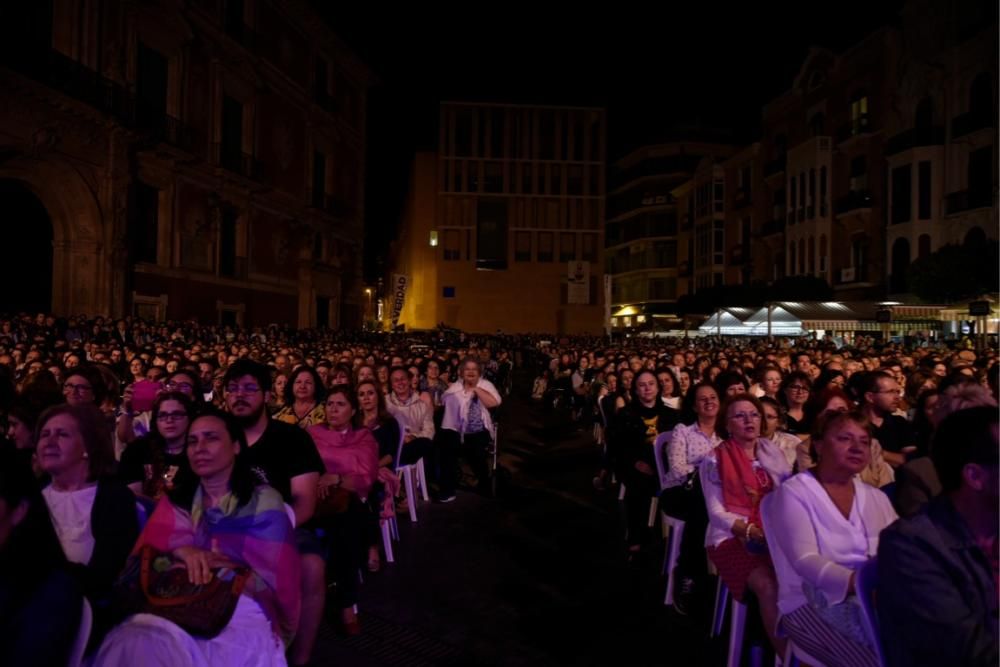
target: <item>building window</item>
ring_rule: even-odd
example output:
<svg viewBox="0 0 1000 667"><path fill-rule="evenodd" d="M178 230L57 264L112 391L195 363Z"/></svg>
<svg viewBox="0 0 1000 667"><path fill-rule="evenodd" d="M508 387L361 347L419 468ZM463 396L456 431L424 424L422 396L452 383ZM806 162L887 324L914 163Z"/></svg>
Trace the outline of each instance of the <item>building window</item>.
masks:
<svg viewBox="0 0 1000 667"><path fill-rule="evenodd" d="M460 259L460 237L459 230L451 229L445 230L444 237L443 259L447 261L456 261Z"/></svg>
<svg viewBox="0 0 1000 667"><path fill-rule="evenodd" d="M828 193L827 170L827 166L822 166L820 170L820 209L819 213L820 217L827 217L828 201Z"/></svg>
<svg viewBox="0 0 1000 667"><path fill-rule="evenodd" d="M789 223L794 223L795 219L795 213L797 206L797 180L793 175L789 181L789 200L788 219Z"/></svg>
<svg viewBox="0 0 1000 667"><path fill-rule="evenodd" d="M140 262L157 263L157 246L159 202L159 190L137 180L133 185L129 202L127 236L127 245L131 262L135 263Z"/></svg>
<svg viewBox="0 0 1000 667"><path fill-rule="evenodd" d="M576 235L573 233L560 233L560 262L564 262L575 261L576 257Z"/></svg>
<svg viewBox="0 0 1000 667"><path fill-rule="evenodd" d="M931 209L932 167L930 161L920 161L918 164L918 219L923 220L931 219Z"/></svg>
<svg viewBox="0 0 1000 667"><path fill-rule="evenodd" d="M676 299L676 287L677 279L673 277L661 277L657 278L653 278L649 280L649 298L652 300L672 300Z"/></svg>
<svg viewBox="0 0 1000 667"><path fill-rule="evenodd" d="M718 220L713 223L713 263L717 265L724 263L725 244L724 221Z"/></svg>
<svg viewBox="0 0 1000 667"><path fill-rule="evenodd" d="M851 159L850 164L850 179L849 181L850 191L860 193L868 190L867 167L867 160L865 155L860 155Z"/></svg>
<svg viewBox="0 0 1000 667"><path fill-rule="evenodd" d="M525 231L519 231L515 233L515 253L514 260L520 262L527 262L531 261L531 232Z"/></svg>
<svg viewBox="0 0 1000 667"><path fill-rule="evenodd" d="M805 261L806 257L805 246L805 239L800 239L798 243L798 259L799 257L798 272L800 274L805 274Z"/></svg>
<svg viewBox="0 0 1000 667"><path fill-rule="evenodd" d="M439 242L438 230L431 230L429 234L429 243L430 247L437 247Z"/></svg>
<svg viewBox="0 0 1000 667"><path fill-rule="evenodd" d="M581 238L582 240L582 260L584 261L593 262L597 260L597 256L598 234L583 234Z"/></svg>
<svg viewBox="0 0 1000 667"><path fill-rule="evenodd" d="M221 140L219 150L219 164L228 170L240 173L244 173L243 146L243 126L244 108L243 104L228 95L224 95L222 107Z"/></svg>
<svg viewBox="0 0 1000 667"><path fill-rule="evenodd" d="M796 275L796 247L794 241L789 244L789 275Z"/></svg>
<svg viewBox="0 0 1000 667"><path fill-rule="evenodd" d="M969 153L968 170L968 186L970 207L976 207L989 206L992 201L994 160L993 155L993 146L989 145L977 149Z"/></svg>
<svg viewBox="0 0 1000 667"><path fill-rule="evenodd" d="M933 126L933 100L929 97L924 97L917 105L915 113L914 126L918 128L929 128Z"/></svg>
<svg viewBox="0 0 1000 667"><path fill-rule="evenodd" d="M477 221L476 252L477 268L488 269L507 269L507 223L508 215L507 204L505 200L494 201L486 199L480 199L477 203Z"/></svg>
<svg viewBox="0 0 1000 667"><path fill-rule="evenodd" d="M855 239L852 244L852 265L855 270L855 280L863 282L867 280L868 274L868 248L869 242L868 238L863 236Z"/></svg>
<svg viewBox="0 0 1000 667"><path fill-rule="evenodd" d="M442 294L443 298L455 298L456 294L456 288L453 286L444 286L442 289Z"/></svg>
<svg viewBox="0 0 1000 667"><path fill-rule="evenodd" d="M821 275L825 275L827 271L827 263L828 245L826 236L822 235L820 238L819 253L819 271Z"/></svg>
<svg viewBox="0 0 1000 667"><path fill-rule="evenodd" d="M312 207L321 209L325 208L326 170L326 157L322 152L315 151L313 157L313 164L311 201Z"/></svg>
<svg viewBox="0 0 1000 667"><path fill-rule="evenodd" d="M809 237L807 246L808 262L808 275L815 275L815 257L816 251L814 237Z"/></svg>
<svg viewBox="0 0 1000 667"><path fill-rule="evenodd" d="M912 180L912 170L911 165L905 165L892 170L891 186L892 216L891 220L893 224L908 222L911 218Z"/></svg>
<svg viewBox="0 0 1000 667"><path fill-rule="evenodd" d="M714 206L713 210L717 213L720 213L724 211L724 196L725 190L723 180L714 180Z"/></svg>
<svg viewBox="0 0 1000 667"><path fill-rule="evenodd" d="M554 241L552 232L538 232L537 257L537 261L542 262L553 262L553 249Z"/></svg>
<svg viewBox="0 0 1000 667"><path fill-rule="evenodd" d="M868 98L866 92L860 91L855 93L852 98L850 106L851 120L851 134L856 135L868 130L869 124Z"/></svg>

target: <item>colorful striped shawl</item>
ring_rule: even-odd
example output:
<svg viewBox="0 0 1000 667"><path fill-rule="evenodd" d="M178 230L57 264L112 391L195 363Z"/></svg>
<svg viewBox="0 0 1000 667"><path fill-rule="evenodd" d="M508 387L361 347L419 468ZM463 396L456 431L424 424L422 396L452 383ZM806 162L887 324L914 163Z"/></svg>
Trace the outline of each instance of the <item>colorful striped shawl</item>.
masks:
<svg viewBox="0 0 1000 667"><path fill-rule="evenodd" d="M280 494L269 486L257 486L248 504L237 508L236 498L230 494L224 496L217 507L204 509L201 486L195 493L191 514L177 507L165 495L160 501L141 534L133 552L134 557L146 543L161 551L170 552L182 546L191 546L216 552L249 567L253 572L243 591L259 603L270 620L274 631L286 644L290 642L297 627L300 610L300 562L292 527Z"/></svg>

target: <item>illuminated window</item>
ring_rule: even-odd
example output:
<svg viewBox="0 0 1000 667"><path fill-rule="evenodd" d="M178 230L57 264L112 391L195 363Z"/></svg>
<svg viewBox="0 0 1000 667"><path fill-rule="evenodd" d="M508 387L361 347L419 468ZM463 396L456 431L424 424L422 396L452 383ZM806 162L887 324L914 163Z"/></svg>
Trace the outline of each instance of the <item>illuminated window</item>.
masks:
<svg viewBox="0 0 1000 667"><path fill-rule="evenodd" d="M430 247L438 247L438 231L430 231L429 242Z"/></svg>
<svg viewBox="0 0 1000 667"><path fill-rule="evenodd" d="M647 318L643 315L638 315L636 318L636 322L639 324L645 323L646 319Z"/></svg>
<svg viewBox="0 0 1000 667"><path fill-rule="evenodd" d="M623 323L625 327L630 327L632 323L632 319L630 316L627 316L623 317Z"/></svg>

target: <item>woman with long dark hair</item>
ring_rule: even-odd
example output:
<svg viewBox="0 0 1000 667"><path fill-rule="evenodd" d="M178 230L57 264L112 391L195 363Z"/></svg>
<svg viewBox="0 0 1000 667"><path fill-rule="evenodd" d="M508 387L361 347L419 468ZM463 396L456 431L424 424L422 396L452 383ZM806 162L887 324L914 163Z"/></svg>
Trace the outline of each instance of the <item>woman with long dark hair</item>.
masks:
<svg viewBox="0 0 1000 667"><path fill-rule="evenodd" d="M299 561L292 525L280 493L261 483L240 456L246 445L242 429L232 416L211 408L193 420L188 431L187 453L194 476L162 497L136 545L133 557L138 557L146 545L183 563L191 584L206 584L214 578L230 576L234 567L248 568L250 573L232 617L219 635L212 639L193 638L168 620L147 614L134 615L107 636L95 660L95 665L141 664L168 667L199 664L190 655L199 653L207 664L285 666L284 644L290 642L299 621Z"/></svg>

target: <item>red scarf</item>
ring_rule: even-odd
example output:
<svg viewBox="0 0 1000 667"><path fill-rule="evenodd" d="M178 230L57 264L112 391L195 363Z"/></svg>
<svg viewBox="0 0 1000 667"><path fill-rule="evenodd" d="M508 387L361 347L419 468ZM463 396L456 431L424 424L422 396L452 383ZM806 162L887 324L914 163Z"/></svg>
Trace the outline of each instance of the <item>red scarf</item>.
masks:
<svg viewBox="0 0 1000 667"><path fill-rule="evenodd" d="M740 445L729 439L719 445L715 451L723 494L724 503L727 510L748 517L748 521L761 528L763 524L760 513L760 504L763 496L772 489L772 484L764 484L754 470L751 461Z"/></svg>

